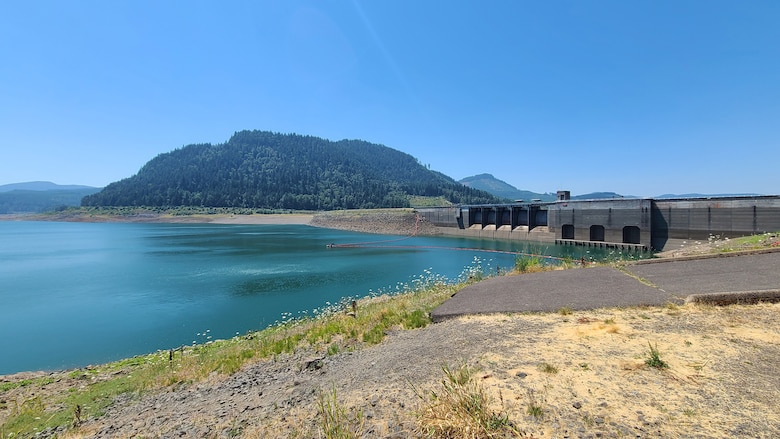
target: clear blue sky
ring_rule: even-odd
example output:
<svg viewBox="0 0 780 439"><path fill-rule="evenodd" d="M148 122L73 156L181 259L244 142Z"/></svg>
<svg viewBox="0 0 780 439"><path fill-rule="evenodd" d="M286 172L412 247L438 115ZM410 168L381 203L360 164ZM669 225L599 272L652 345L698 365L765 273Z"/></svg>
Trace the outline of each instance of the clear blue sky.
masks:
<svg viewBox="0 0 780 439"><path fill-rule="evenodd" d="M0 184L39 180L99 186L130 176L155 155L192 143L223 143L237 130L254 129L305 134L331 139L362 139L401 150L455 179L487 172L519 188L542 192L569 189L575 194L604 190L644 197L669 193L780 193L780 3L776 1L429 1L413 0L331 1L95 1L0 1Z"/></svg>

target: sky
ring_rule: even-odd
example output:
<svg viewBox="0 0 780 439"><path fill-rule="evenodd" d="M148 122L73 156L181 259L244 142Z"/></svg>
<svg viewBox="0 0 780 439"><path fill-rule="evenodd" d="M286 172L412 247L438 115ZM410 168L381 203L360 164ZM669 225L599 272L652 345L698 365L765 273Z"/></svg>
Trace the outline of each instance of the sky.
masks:
<svg viewBox="0 0 780 439"><path fill-rule="evenodd" d="M360 139L398 149L456 180L487 172L521 189L544 193L570 189L573 195L605 190L633 196L696 193L780 193L780 6L777 0L727 1L646 0L507 1L379 0L127 1L32 1L0 1L0 184L34 181L101 186L133 175L154 156L193 143L225 143L235 131L252 129L317 136L331 140Z"/></svg>

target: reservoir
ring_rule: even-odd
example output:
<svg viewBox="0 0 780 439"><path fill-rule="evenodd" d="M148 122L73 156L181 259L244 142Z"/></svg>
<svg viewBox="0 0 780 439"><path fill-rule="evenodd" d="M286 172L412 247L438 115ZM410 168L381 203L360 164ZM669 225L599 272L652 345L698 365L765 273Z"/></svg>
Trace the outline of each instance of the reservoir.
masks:
<svg viewBox="0 0 780 439"><path fill-rule="evenodd" d="M407 237L364 234L296 225L238 225L28 222L0 221L0 375L27 370L56 370L101 363L146 353L225 338L264 328L288 318L312 315L318 310L338 304L344 298L400 291L418 279L433 276L455 283L467 267L479 266L487 275L514 265L516 255L504 252L528 252L597 260L606 256L605 250L452 237ZM330 245L364 243L361 247L335 247Z"/></svg>

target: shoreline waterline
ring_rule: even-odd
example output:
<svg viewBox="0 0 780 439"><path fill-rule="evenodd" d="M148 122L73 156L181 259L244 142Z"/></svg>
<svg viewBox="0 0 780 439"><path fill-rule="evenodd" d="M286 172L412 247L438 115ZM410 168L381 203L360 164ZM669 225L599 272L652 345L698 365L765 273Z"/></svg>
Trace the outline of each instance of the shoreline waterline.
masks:
<svg viewBox="0 0 780 439"><path fill-rule="evenodd" d="M204 333L216 339L266 327L287 314L307 313L345 297L361 296L409 282L427 270L454 279L476 257L504 268L515 264L512 255L492 254L482 257L480 248L510 250L507 244L418 236L411 239L403 249L369 245L360 248L330 249L328 243L369 243L399 239L398 235L382 237L306 225L185 223L165 224L102 222L98 223L21 221L0 223L0 238L5 244L0 254L4 306L7 314L0 327L8 336L0 341L0 347L7 355L0 363L0 373L37 370L62 370L206 340ZM452 248L468 248L472 251L448 251Z"/></svg>
<svg viewBox="0 0 780 439"><path fill-rule="evenodd" d="M53 222L72 222L95 223L108 222L141 223L166 223L177 224L181 223L214 224L259 225L308 225L312 221L314 214L289 213L271 214L200 214L182 215L160 214L155 213L132 215L98 215L80 214L76 215L62 214L36 214L0 214L0 221L30 221Z"/></svg>

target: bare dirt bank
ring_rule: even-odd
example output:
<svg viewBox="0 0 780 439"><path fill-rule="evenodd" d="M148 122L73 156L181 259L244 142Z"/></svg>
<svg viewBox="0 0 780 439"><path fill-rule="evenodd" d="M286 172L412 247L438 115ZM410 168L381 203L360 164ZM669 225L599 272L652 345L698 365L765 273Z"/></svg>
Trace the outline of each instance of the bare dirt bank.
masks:
<svg viewBox="0 0 780 439"><path fill-rule="evenodd" d="M309 225L320 227L368 233L403 235L437 235L441 233L436 226L425 221L416 215L412 209L377 209L373 210L357 210L335 211L316 213Z"/></svg>
<svg viewBox="0 0 780 439"><path fill-rule="evenodd" d="M424 221L416 215L412 209L374 209L372 210L350 210L309 213L237 214L220 213L202 214L176 214L139 211L121 214L93 213L78 211L66 211L61 213L0 215L0 221L24 221L97 222L156 223L201 223L224 224L297 224L367 233L408 235L412 234L427 235L440 234L439 230L433 225Z"/></svg>

